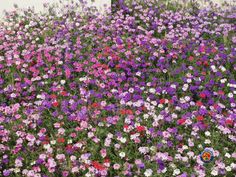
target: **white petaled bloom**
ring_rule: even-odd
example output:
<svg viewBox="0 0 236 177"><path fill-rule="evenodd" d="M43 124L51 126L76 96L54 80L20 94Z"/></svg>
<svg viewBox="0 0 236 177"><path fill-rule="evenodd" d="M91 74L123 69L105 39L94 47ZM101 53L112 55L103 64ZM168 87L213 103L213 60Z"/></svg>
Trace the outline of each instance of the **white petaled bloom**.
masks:
<svg viewBox="0 0 236 177"><path fill-rule="evenodd" d="M127 142L126 141L126 138L123 138L123 137L119 140L123 143Z"/></svg>
<svg viewBox="0 0 236 177"><path fill-rule="evenodd" d="M125 157L125 152L120 152L119 155L122 159L123 158Z"/></svg>
<svg viewBox="0 0 236 177"><path fill-rule="evenodd" d="M192 79L188 78L187 81L187 83L191 83L192 81Z"/></svg>
<svg viewBox="0 0 236 177"><path fill-rule="evenodd" d="M66 82L65 80L61 80L60 82L63 86Z"/></svg>
<svg viewBox="0 0 236 177"><path fill-rule="evenodd" d="M187 91L189 87L189 85L188 84L184 84L182 88L183 91Z"/></svg>
<svg viewBox="0 0 236 177"><path fill-rule="evenodd" d="M134 91L133 87L132 89L131 87L129 90L130 93L133 93Z"/></svg>
<svg viewBox="0 0 236 177"><path fill-rule="evenodd" d="M232 168L229 166L228 166L224 169L227 169L225 170L229 172L232 171Z"/></svg>
<svg viewBox="0 0 236 177"><path fill-rule="evenodd" d="M144 174L146 177L150 177L152 175L153 171L151 169L147 169L144 173Z"/></svg>
<svg viewBox="0 0 236 177"><path fill-rule="evenodd" d="M150 88L149 91L150 93L155 94L156 90L154 88Z"/></svg>
<svg viewBox="0 0 236 177"><path fill-rule="evenodd" d="M182 149L185 150L189 149L188 148L188 146L187 145L183 145Z"/></svg>
<svg viewBox="0 0 236 177"><path fill-rule="evenodd" d="M179 169L175 169L173 172L173 175L179 175L180 174L180 170Z"/></svg>
<svg viewBox="0 0 236 177"><path fill-rule="evenodd" d="M218 67L220 68L222 72L225 72L226 70L227 69L223 66Z"/></svg>
<svg viewBox="0 0 236 177"><path fill-rule="evenodd" d="M205 134L207 136L211 136L211 133L208 131L206 131Z"/></svg>
<svg viewBox="0 0 236 177"><path fill-rule="evenodd" d="M231 156L228 152L227 154L226 152L225 157L230 158L231 158Z"/></svg>
<svg viewBox="0 0 236 177"><path fill-rule="evenodd" d="M54 144L55 146L56 142L55 140L51 140L50 142L53 146Z"/></svg>
<svg viewBox="0 0 236 177"><path fill-rule="evenodd" d="M211 68L213 72L217 72L218 71L215 65L212 65Z"/></svg>
<svg viewBox="0 0 236 177"><path fill-rule="evenodd" d="M204 143L206 144L210 144L212 142L208 139L206 139Z"/></svg>
<svg viewBox="0 0 236 177"><path fill-rule="evenodd" d="M228 97L231 98L235 97L234 96L233 93L228 93Z"/></svg>
<svg viewBox="0 0 236 177"><path fill-rule="evenodd" d="M226 83L227 79L225 78L223 79L221 79L220 82L222 83Z"/></svg>
<svg viewBox="0 0 236 177"><path fill-rule="evenodd" d="M63 61L58 61L58 64L61 65L63 64Z"/></svg>
<svg viewBox="0 0 236 177"><path fill-rule="evenodd" d="M147 114L145 114L143 115L144 119L148 119L149 115Z"/></svg>
<svg viewBox="0 0 236 177"><path fill-rule="evenodd" d="M141 72L137 72L136 74L137 76L141 76Z"/></svg>
<svg viewBox="0 0 236 177"><path fill-rule="evenodd" d="M216 176L218 175L218 170L217 169L213 169L211 172L211 175Z"/></svg>

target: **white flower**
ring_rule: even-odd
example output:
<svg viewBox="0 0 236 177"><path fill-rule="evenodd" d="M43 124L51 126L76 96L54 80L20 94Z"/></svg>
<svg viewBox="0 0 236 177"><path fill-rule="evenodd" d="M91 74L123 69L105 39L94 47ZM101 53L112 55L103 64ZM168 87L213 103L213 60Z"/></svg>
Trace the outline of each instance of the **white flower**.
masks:
<svg viewBox="0 0 236 177"><path fill-rule="evenodd" d="M61 65L63 64L63 61L58 61L58 64Z"/></svg>
<svg viewBox="0 0 236 177"><path fill-rule="evenodd" d="M231 156L228 152L227 154L226 152L225 157L230 158Z"/></svg>
<svg viewBox="0 0 236 177"><path fill-rule="evenodd" d="M187 101L190 101L190 97L189 96L185 96L184 100L185 98L185 101L189 102Z"/></svg>
<svg viewBox="0 0 236 177"><path fill-rule="evenodd" d="M230 166L228 166L224 169L226 169L226 171L230 172L232 169Z"/></svg>
<svg viewBox="0 0 236 177"><path fill-rule="evenodd" d="M61 80L60 82L63 86L66 82L65 80Z"/></svg>
<svg viewBox="0 0 236 177"><path fill-rule="evenodd" d="M208 139L206 139L205 142L205 144L210 144L212 142Z"/></svg>
<svg viewBox="0 0 236 177"><path fill-rule="evenodd" d="M145 176L148 177L152 175L153 171L151 169L147 169L144 173Z"/></svg>
<svg viewBox="0 0 236 177"><path fill-rule="evenodd" d="M214 169L211 171L211 175L216 176L218 175L218 170Z"/></svg>
<svg viewBox="0 0 236 177"><path fill-rule="evenodd" d="M175 89L176 87L176 85L175 84L171 84L171 86L170 87Z"/></svg>
<svg viewBox="0 0 236 177"><path fill-rule="evenodd" d="M156 90L154 88L150 88L149 91L150 93L155 94Z"/></svg>
<svg viewBox="0 0 236 177"><path fill-rule="evenodd" d="M192 81L193 80L189 78L188 80L187 78L187 83L191 83Z"/></svg>
<svg viewBox="0 0 236 177"><path fill-rule="evenodd" d="M188 84L184 84L182 90L184 91L188 91L186 90L190 87L189 86Z"/></svg>
<svg viewBox="0 0 236 177"><path fill-rule="evenodd" d="M136 74L137 76L141 76L141 72L137 72Z"/></svg>
<svg viewBox="0 0 236 177"><path fill-rule="evenodd" d="M129 88L129 92L132 93L134 92L134 89L133 88Z"/></svg>
<svg viewBox="0 0 236 177"><path fill-rule="evenodd" d="M164 173L168 170L167 169L166 167L160 172Z"/></svg>
<svg viewBox="0 0 236 177"><path fill-rule="evenodd" d="M183 150L187 150L188 148L188 146L184 145L182 147Z"/></svg>
<svg viewBox="0 0 236 177"><path fill-rule="evenodd" d="M224 83L228 80L225 78L220 80L221 83Z"/></svg>
<svg viewBox="0 0 236 177"><path fill-rule="evenodd" d="M211 136L211 133L208 131L206 131L205 134L207 136Z"/></svg>
<svg viewBox="0 0 236 177"><path fill-rule="evenodd" d="M218 71L215 65L212 65L211 68L213 72L217 72Z"/></svg>
<svg viewBox="0 0 236 177"><path fill-rule="evenodd" d="M125 152L120 152L119 155L122 159L123 158L125 157Z"/></svg>
<svg viewBox="0 0 236 177"><path fill-rule="evenodd" d="M55 146L56 142L55 140L51 140L50 142L53 146L54 144Z"/></svg>
<svg viewBox="0 0 236 177"><path fill-rule="evenodd" d="M120 140L123 144L124 143L126 142L126 138L122 138L124 137L120 138Z"/></svg>
<svg viewBox="0 0 236 177"><path fill-rule="evenodd" d="M157 102L156 101L152 101L151 104L153 104L155 107L157 104Z"/></svg>
<svg viewBox="0 0 236 177"><path fill-rule="evenodd" d="M220 68L223 73L224 71L225 73L226 69L225 67L221 65L219 68Z"/></svg>
<svg viewBox="0 0 236 177"><path fill-rule="evenodd" d="M235 97L234 96L233 93L228 93L228 97L231 98Z"/></svg>
<svg viewBox="0 0 236 177"><path fill-rule="evenodd" d="M203 147L200 143L198 146L199 149L202 149Z"/></svg>
<svg viewBox="0 0 236 177"><path fill-rule="evenodd" d="M150 150L146 147L139 147L138 149L140 153L145 154Z"/></svg>
<svg viewBox="0 0 236 177"><path fill-rule="evenodd" d="M235 163L231 163L230 167L234 169L236 168L236 164Z"/></svg>
<svg viewBox="0 0 236 177"><path fill-rule="evenodd" d="M179 169L175 169L173 173L173 175L179 175L180 174L180 170Z"/></svg>
<svg viewBox="0 0 236 177"><path fill-rule="evenodd" d="M145 114L143 115L144 119L148 119L149 115L147 114Z"/></svg>

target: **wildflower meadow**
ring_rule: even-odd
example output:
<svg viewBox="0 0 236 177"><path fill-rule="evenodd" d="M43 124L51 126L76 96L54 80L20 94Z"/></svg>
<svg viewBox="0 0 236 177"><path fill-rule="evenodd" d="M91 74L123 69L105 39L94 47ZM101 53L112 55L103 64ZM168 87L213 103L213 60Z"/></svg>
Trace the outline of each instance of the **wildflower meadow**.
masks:
<svg viewBox="0 0 236 177"><path fill-rule="evenodd" d="M103 13L93 7L88 7L85 0L75 1L53 5L45 4L43 12L36 12L32 9L21 9L16 6L14 11L8 11L0 24L0 176L7 177L156 177L210 177L214 176L235 177L236 171L236 6L225 4L220 7L211 2L205 7L200 8L196 2L191 1L184 4L162 0L120 0L112 2L112 7L106 7Z"/></svg>

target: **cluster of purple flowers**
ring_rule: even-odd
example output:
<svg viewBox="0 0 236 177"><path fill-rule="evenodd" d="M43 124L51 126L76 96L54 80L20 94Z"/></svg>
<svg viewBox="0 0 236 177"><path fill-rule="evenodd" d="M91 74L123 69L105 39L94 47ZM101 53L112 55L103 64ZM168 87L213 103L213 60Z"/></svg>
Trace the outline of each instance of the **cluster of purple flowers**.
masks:
<svg viewBox="0 0 236 177"><path fill-rule="evenodd" d="M143 2L121 3L120 7L112 13L108 8L102 15L93 8L88 8L83 4L72 3L58 7L44 6L48 11L40 15L31 10L24 11L17 9L6 14L6 18L0 28L0 176L48 177L53 176L112 176L144 176L148 177L163 176L193 177L216 176L233 176L236 172L236 153L235 149L236 137L236 29L234 7L229 7L224 10L215 9L214 6L198 10L174 9L172 4L158 3L154 0L147 0ZM201 160L200 155L204 148L208 148L213 152L214 160L206 164ZM82 8L83 12L76 11Z"/></svg>

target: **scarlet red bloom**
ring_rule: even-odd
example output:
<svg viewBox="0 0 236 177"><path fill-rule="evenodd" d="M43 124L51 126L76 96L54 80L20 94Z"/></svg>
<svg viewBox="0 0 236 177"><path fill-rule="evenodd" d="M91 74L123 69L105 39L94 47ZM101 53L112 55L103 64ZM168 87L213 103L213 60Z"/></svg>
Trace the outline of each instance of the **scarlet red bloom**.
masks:
<svg viewBox="0 0 236 177"><path fill-rule="evenodd" d="M128 129L129 126L125 124L124 127L124 129Z"/></svg>
<svg viewBox="0 0 236 177"><path fill-rule="evenodd" d="M93 103L91 106L94 108L98 108L99 106L99 104L97 103Z"/></svg>
<svg viewBox="0 0 236 177"><path fill-rule="evenodd" d="M51 104L55 107L58 107L59 105L60 104L56 101Z"/></svg>
<svg viewBox="0 0 236 177"><path fill-rule="evenodd" d="M65 139L63 138L58 138L57 141L59 143L64 143L65 141Z"/></svg>
<svg viewBox="0 0 236 177"><path fill-rule="evenodd" d="M200 107L201 106L204 104L200 101L197 101L196 105Z"/></svg>
<svg viewBox="0 0 236 177"><path fill-rule="evenodd" d="M165 99L164 98L160 100L160 104L164 104L165 103Z"/></svg>
<svg viewBox="0 0 236 177"><path fill-rule="evenodd" d="M200 97L204 99L205 97L206 99L206 94L204 93L200 93Z"/></svg>
<svg viewBox="0 0 236 177"><path fill-rule="evenodd" d="M62 96L66 96L67 94L67 92L66 91L62 91L61 94Z"/></svg>
<svg viewBox="0 0 236 177"><path fill-rule="evenodd" d="M125 110L127 109L122 109L121 111L120 109L120 114L125 115L132 115L133 113L133 111L129 109Z"/></svg>
<svg viewBox="0 0 236 177"><path fill-rule="evenodd" d="M140 132L145 131L145 127L143 126L137 126L136 128L138 132Z"/></svg>
<svg viewBox="0 0 236 177"><path fill-rule="evenodd" d="M96 161L93 161L92 164L97 170L104 170L105 168L103 165Z"/></svg>
<svg viewBox="0 0 236 177"><path fill-rule="evenodd" d="M110 159L106 158L104 161L104 163L110 163Z"/></svg>
<svg viewBox="0 0 236 177"><path fill-rule="evenodd" d="M199 115L198 117L197 115L197 120L199 121L203 121L204 119L204 117Z"/></svg>
<svg viewBox="0 0 236 177"><path fill-rule="evenodd" d="M127 111L126 109L126 114L131 115L133 114L133 111L129 109Z"/></svg>
<svg viewBox="0 0 236 177"><path fill-rule="evenodd" d="M50 99L56 99L57 97L57 95L53 94L49 96L52 98Z"/></svg>
<svg viewBox="0 0 236 177"><path fill-rule="evenodd" d="M229 119L227 119L226 122L227 125L233 125L233 120Z"/></svg>
<svg viewBox="0 0 236 177"><path fill-rule="evenodd" d="M186 120L183 118L180 119L176 122L181 125L183 125L184 124Z"/></svg>

